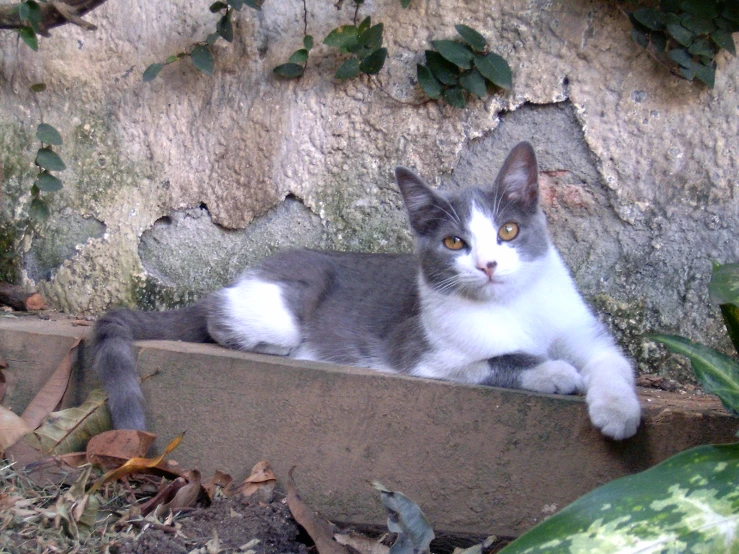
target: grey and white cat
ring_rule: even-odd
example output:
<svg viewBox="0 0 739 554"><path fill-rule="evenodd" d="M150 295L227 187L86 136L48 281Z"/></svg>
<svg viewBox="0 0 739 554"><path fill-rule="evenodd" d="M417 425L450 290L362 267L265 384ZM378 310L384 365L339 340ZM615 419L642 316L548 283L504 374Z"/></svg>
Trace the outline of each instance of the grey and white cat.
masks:
<svg viewBox="0 0 739 554"><path fill-rule="evenodd" d="M608 438L621 439L634 435L640 420L640 407L634 386L633 368L583 301L547 233L545 217L539 206L538 170L533 146L523 141L512 150L491 187L444 194L434 191L409 169L398 167L395 173L416 242L415 255L369 254L301 250L278 253L243 274L236 282L186 309L161 312L111 311L97 322L93 347L94 364L107 390L115 427L141 429L145 427L142 398L131 341L143 338L218 343L229 348L351 365L430 378L565 394L585 392L591 420Z"/></svg>

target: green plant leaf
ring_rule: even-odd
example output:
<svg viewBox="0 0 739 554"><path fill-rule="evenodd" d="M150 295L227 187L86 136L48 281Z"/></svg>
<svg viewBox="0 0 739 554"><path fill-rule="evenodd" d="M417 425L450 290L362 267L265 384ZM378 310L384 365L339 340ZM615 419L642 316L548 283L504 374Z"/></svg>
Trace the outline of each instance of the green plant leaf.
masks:
<svg viewBox="0 0 739 554"><path fill-rule="evenodd" d="M458 24L455 28L464 41L474 50L478 52L483 52L487 45L485 38L480 33L466 25Z"/></svg>
<svg viewBox="0 0 739 554"><path fill-rule="evenodd" d="M244 0L244 4L245 4L250 7L257 10L261 10L261 8L264 2L264 0Z"/></svg>
<svg viewBox="0 0 739 554"><path fill-rule="evenodd" d="M711 279L708 286L709 296L712 301L721 304L732 304L739 307L739 263L732 263L730 264L716 265L712 272Z"/></svg>
<svg viewBox="0 0 739 554"><path fill-rule="evenodd" d="M47 192L54 192L62 189L63 187L62 181L47 171L44 171L39 174L35 184L40 191Z"/></svg>
<svg viewBox="0 0 739 554"><path fill-rule="evenodd" d="M693 81L695 77L695 73L694 72L691 68L679 67L680 74L681 74L683 78L687 80L692 82Z"/></svg>
<svg viewBox="0 0 739 554"><path fill-rule="evenodd" d="M164 65L170 64L176 62L179 58L179 57L175 55L171 55L167 57L164 63Z"/></svg>
<svg viewBox="0 0 739 554"><path fill-rule="evenodd" d="M309 53L307 49L301 49L294 52L290 57L288 61L289 63L298 64L305 64L309 57Z"/></svg>
<svg viewBox="0 0 739 554"><path fill-rule="evenodd" d="M31 91L36 92L34 93L42 92L46 90L47 86L45 83L35 83L29 87Z"/></svg>
<svg viewBox="0 0 739 554"><path fill-rule="evenodd" d="M679 43L684 46L690 46L695 36L692 32L688 30L678 23L673 23L667 25L666 29L668 34L673 38Z"/></svg>
<svg viewBox="0 0 739 554"><path fill-rule="evenodd" d="M225 2L219 1L217 1L210 5L209 9L211 13L216 13L222 10L227 8L228 6Z"/></svg>
<svg viewBox="0 0 739 554"><path fill-rule="evenodd" d="M66 166L58 154L49 147L45 147L38 150L35 164L44 169L54 171L62 171L66 169Z"/></svg>
<svg viewBox="0 0 739 554"><path fill-rule="evenodd" d="M721 304L720 308L723 316L727 332L737 353L739 353L739 307L733 304Z"/></svg>
<svg viewBox="0 0 739 554"><path fill-rule="evenodd" d="M314 44L314 39L312 35L306 35L303 40L303 44L305 49L309 51L313 48Z"/></svg>
<svg viewBox="0 0 739 554"><path fill-rule="evenodd" d="M149 82L155 79L159 74L163 68L165 64L158 63L154 63L147 67L142 76L143 82Z"/></svg>
<svg viewBox="0 0 739 554"><path fill-rule="evenodd" d="M366 18L361 21L358 27L358 33L360 34L362 33L371 27L371 16L367 16Z"/></svg>
<svg viewBox="0 0 739 554"><path fill-rule="evenodd" d="M475 67L471 70L463 73L458 80L464 89L480 98L483 98L487 96L487 84L485 79L479 71Z"/></svg>
<svg viewBox="0 0 739 554"><path fill-rule="evenodd" d="M649 30L661 30L664 28L665 18L664 14L658 10L651 8L645 8L634 11L632 14L634 19Z"/></svg>
<svg viewBox="0 0 739 554"><path fill-rule="evenodd" d="M233 42L233 28L230 16L231 12L230 11L223 15L220 19L217 24L216 29L217 34L223 38L228 42Z"/></svg>
<svg viewBox="0 0 739 554"><path fill-rule="evenodd" d="M683 0L680 4L681 9L696 16L707 18L714 18L719 15L716 1L698 0Z"/></svg>
<svg viewBox="0 0 739 554"><path fill-rule="evenodd" d="M360 62L359 58L353 57L344 62L339 68L334 77L341 80L345 80L353 78L359 75L360 69Z"/></svg>
<svg viewBox="0 0 739 554"><path fill-rule="evenodd" d="M461 69L470 69L475 55L469 47L451 40L438 40L432 42L432 46L448 61L452 63Z"/></svg>
<svg viewBox="0 0 739 554"><path fill-rule="evenodd" d="M228 5L238 11L239 10L244 6L245 0L227 0ZM258 3L261 5L261 2Z"/></svg>
<svg viewBox="0 0 739 554"><path fill-rule="evenodd" d="M634 28L631 32L631 39L645 49L649 46L649 39L647 35L642 31L638 29Z"/></svg>
<svg viewBox="0 0 739 554"><path fill-rule="evenodd" d="M29 214L32 219L36 221L43 221L47 219L50 215L48 207L46 203L41 199L36 197L32 199L29 208Z"/></svg>
<svg viewBox="0 0 739 554"><path fill-rule="evenodd" d="M408 8L410 4L411 0L400 0L401 6L404 9Z"/></svg>
<svg viewBox="0 0 739 554"><path fill-rule="evenodd" d="M214 60L209 48L203 45L197 45L190 54L191 59L196 68L203 73L209 76L213 74L214 66Z"/></svg>
<svg viewBox="0 0 739 554"><path fill-rule="evenodd" d="M220 37L219 33L215 32L210 34L206 37L206 42L209 46L213 46ZM189 54L185 54L186 57Z"/></svg>
<svg viewBox="0 0 739 554"><path fill-rule="evenodd" d="M692 69L693 62L691 57L688 52L685 48L676 48L668 51L668 57L683 67Z"/></svg>
<svg viewBox="0 0 739 554"><path fill-rule="evenodd" d="M649 337L655 341L663 344L672 352L687 356L690 360L697 378L704 390L719 397L726 409L735 415L739 415L739 362L724 354L706 346L692 342L680 336L666 335L654 335Z"/></svg>
<svg viewBox="0 0 739 554"><path fill-rule="evenodd" d="M382 503L388 513L387 527L390 532L397 533L398 537L390 552L394 554L418 553L420 554L429 552L429 546L435 535L425 515L417 505L401 493L388 490L381 484L377 482L372 482L373 487L380 491Z"/></svg>
<svg viewBox="0 0 739 554"><path fill-rule="evenodd" d="M716 30L716 26L712 20L702 17L694 16L689 14L682 18L682 26L698 35L706 35Z"/></svg>
<svg viewBox="0 0 739 554"><path fill-rule="evenodd" d="M459 74L460 72L457 66L456 66L442 57L438 52L430 50L426 50L426 64L433 74L435 78L445 85L454 85L458 84Z"/></svg>
<svg viewBox="0 0 739 554"><path fill-rule="evenodd" d="M736 49L732 34L726 31L720 30L715 30L710 36L712 41L719 47L729 52L734 56L736 56Z"/></svg>
<svg viewBox="0 0 739 554"><path fill-rule="evenodd" d="M38 140L45 144L58 145L63 145L63 140L60 134L54 127L50 125L45 123L40 123L37 128L36 136Z"/></svg>
<svg viewBox="0 0 739 554"><path fill-rule="evenodd" d="M274 68L273 71L278 76L288 79L293 79L299 77L303 74L304 70L304 66L294 63L285 63Z"/></svg>
<svg viewBox="0 0 739 554"><path fill-rule="evenodd" d="M453 107L462 109L465 108L467 101L462 88L456 86L449 88L445 89L442 94L442 97L446 103Z"/></svg>
<svg viewBox="0 0 739 554"><path fill-rule="evenodd" d="M361 58L365 58L379 49L382 45L384 27L383 23L378 23L361 33L355 46L348 48L350 52L355 53Z"/></svg>
<svg viewBox="0 0 739 554"><path fill-rule="evenodd" d="M475 66L486 79L499 87L509 90L512 88L512 72L510 67L506 60L497 54L491 53L484 56L476 56L474 60Z"/></svg>
<svg viewBox="0 0 739 554"><path fill-rule="evenodd" d="M18 5L18 15L21 20L30 20L30 14L31 8L27 2L23 2Z"/></svg>
<svg viewBox="0 0 739 554"><path fill-rule="evenodd" d="M421 64L417 64L417 75L419 84L426 95L433 99L437 99L441 96L443 88L441 84L434 76L429 68Z"/></svg>
<svg viewBox="0 0 739 554"><path fill-rule="evenodd" d="M714 88L715 82L715 67L714 67L700 63L695 63L695 61L692 65L692 69L695 73L695 77L701 81L710 88Z"/></svg>
<svg viewBox="0 0 739 554"><path fill-rule="evenodd" d="M357 44L359 33L357 27L353 25L345 25L334 29L329 33L323 41L326 45L338 48L344 52L348 52L348 48L353 47Z"/></svg>
<svg viewBox="0 0 739 554"><path fill-rule="evenodd" d="M387 48L380 48L363 59L359 66L359 70L365 74L372 75L379 73L385 63L387 55Z"/></svg>
<svg viewBox="0 0 739 554"><path fill-rule="evenodd" d="M713 45L706 39L700 39L696 41L688 48L688 52L693 55L706 57L711 58L715 57L716 52Z"/></svg>
<svg viewBox="0 0 739 554"><path fill-rule="evenodd" d="M538 525L501 550L500 554L618 553L622 552L643 553L693 552L722 553L736 552L739 547L739 490L736 485L739 480L739 443L715 446L700 446L681 453L646 471L613 481L587 494Z"/></svg>
<svg viewBox="0 0 739 554"><path fill-rule="evenodd" d="M667 37L665 33L661 31L652 31L649 35L650 40L658 53L664 53L667 43Z"/></svg>
<svg viewBox="0 0 739 554"><path fill-rule="evenodd" d="M35 31L30 27L22 27L19 31L20 36L24 43L28 45L33 51L38 51L38 40Z"/></svg>

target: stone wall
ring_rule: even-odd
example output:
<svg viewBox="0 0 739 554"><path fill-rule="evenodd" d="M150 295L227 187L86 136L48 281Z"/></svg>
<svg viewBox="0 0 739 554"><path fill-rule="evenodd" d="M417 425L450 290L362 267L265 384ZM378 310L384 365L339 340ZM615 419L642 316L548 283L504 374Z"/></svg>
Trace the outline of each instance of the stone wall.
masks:
<svg viewBox="0 0 739 554"><path fill-rule="evenodd" d="M331 77L342 60L320 42L333 27L351 21L354 3L308 0L308 31L317 38L305 76L293 82L276 79L270 71L300 46L304 24L302 0L267 0L261 13L245 8L235 16L235 42L215 45L216 69L212 78L198 73L188 61L166 67L154 82L142 83L142 70L206 37L217 21L201 1L153 2L110 0L87 17L100 28L90 33L69 25L57 28L35 54L9 32L0 33L0 160L3 176L3 219L23 220L34 175L35 126L43 120L58 128L66 140L59 151L68 164L62 191L48 195L53 217L21 238L22 280L39 288L54 307L74 313L96 313L120 304L152 308L179 305L228 282L246 265L284 247L304 246L381 251L406 251L412 244L391 170L398 164L411 166L440 188L490 183L508 149L519 140L531 140L539 153L544 199L554 238L586 297L600 312L644 370L654 371L661 354L641 337L646 331L671 331L726 347L717 310L709 305L706 291L711 261L739 260L737 180L739 61L721 53L714 90L673 77L629 40L630 22L613 2L578 0L413 0L405 11L396 0L366 0L358 14L384 22L389 58L378 78L338 82ZM453 38L456 22L481 30L494 50L508 60L514 72L514 90L474 101L463 111L423 100L415 80L415 68L432 39ZM683 367L673 360L658 367L680 376ZM48 90L34 95L28 86L45 81Z"/></svg>

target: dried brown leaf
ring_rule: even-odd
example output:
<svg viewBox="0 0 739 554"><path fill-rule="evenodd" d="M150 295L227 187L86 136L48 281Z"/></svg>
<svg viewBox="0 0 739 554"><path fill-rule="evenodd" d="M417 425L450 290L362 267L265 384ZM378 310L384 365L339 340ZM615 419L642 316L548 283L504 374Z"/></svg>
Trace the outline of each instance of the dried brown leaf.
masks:
<svg viewBox="0 0 739 554"><path fill-rule="evenodd" d="M134 430L114 430L101 433L91 438L87 445L86 452L88 461L108 469L119 467L129 459L144 457L156 438L156 434Z"/></svg>
<svg viewBox="0 0 739 554"><path fill-rule="evenodd" d="M218 488L227 489L233 482L233 477L230 475L219 470L218 469L210 479L203 483L203 487L211 501L212 500Z"/></svg>
<svg viewBox="0 0 739 554"><path fill-rule="evenodd" d="M156 514L160 517L169 512L175 512L183 508L194 506L201 491L201 473L197 470L188 471L188 483L177 490L172 500L157 507Z"/></svg>
<svg viewBox="0 0 739 554"><path fill-rule="evenodd" d="M382 544L381 539L375 539L359 534L337 534L333 537L339 544L351 547L361 554L389 554L391 548L386 545Z"/></svg>
<svg viewBox="0 0 739 554"><path fill-rule="evenodd" d="M0 406L0 453L5 451L23 437L32 431L26 421L4 406Z"/></svg>

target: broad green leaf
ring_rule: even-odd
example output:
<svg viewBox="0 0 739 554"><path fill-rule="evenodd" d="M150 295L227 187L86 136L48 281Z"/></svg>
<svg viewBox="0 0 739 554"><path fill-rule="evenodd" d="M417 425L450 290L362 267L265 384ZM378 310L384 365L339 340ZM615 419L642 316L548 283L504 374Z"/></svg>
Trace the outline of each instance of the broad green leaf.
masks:
<svg viewBox="0 0 739 554"><path fill-rule="evenodd" d="M31 8L27 2L23 2L18 5L18 15L21 20L30 20L30 14Z"/></svg>
<svg viewBox="0 0 739 554"><path fill-rule="evenodd" d="M231 12L227 12L218 22L216 28L217 34L223 38L228 42L233 42L233 28L230 16Z"/></svg>
<svg viewBox="0 0 739 554"><path fill-rule="evenodd" d="M46 123L38 124L36 135L37 139L43 143L47 144L56 145L63 145L63 140L59 132L52 126Z"/></svg>
<svg viewBox="0 0 739 554"><path fill-rule="evenodd" d="M308 49L301 49L294 52L290 57L288 61L289 63L298 64L305 64L308 58L309 54Z"/></svg>
<svg viewBox="0 0 739 554"><path fill-rule="evenodd" d="M206 37L206 42L209 46L213 46L221 35L217 32L215 32L210 34Z"/></svg>
<svg viewBox="0 0 739 554"><path fill-rule="evenodd" d="M305 49L309 51L313 48L314 44L314 39L312 35L306 35L303 40L303 44Z"/></svg>
<svg viewBox="0 0 739 554"><path fill-rule="evenodd" d="M359 35L356 45L348 49L350 52L355 53L361 58L365 58L379 49L382 45L384 27L383 22L370 27Z"/></svg>
<svg viewBox="0 0 739 554"><path fill-rule="evenodd" d="M472 70L465 72L460 76L459 81L462 87L469 92L481 98L487 97L487 84L484 77L482 75L475 67Z"/></svg>
<svg viewBox="0 0 739 554"><path fill-rule="evenodd" d="M37 197L32 199L29 209L29 214L32 219L38 221L42 221L47 219L50 215L48 207L46 203L40 198Z"/></svg>
<svg viewBox="0 0 739 554"><path fill-rule="evenodd" d="M715 50L713 46L708 40L704 39L699 39L692 44L688 49L688 52L693 55L706 57L713 58L716 54Z"/></svg>
<svg viewBox="0 0 739 554"><path fill-rule="evenodd" d="M706 65L699 63L693 63L692 68L695 74L695 77L701 81L707 86L712 89L715 84L715 68L711 66Z"/></svg>
<svg viewBox="0 0 739 554"><path fill-rule="evenodd" d="M335 74L335 78L342 80L350 79L355 77L359 74L360 70L360 61L357 57L352 57L344 62L339 68Z"/></svg>
<svg viewBox="0 0 739 554"><path fill-rule="evenodd" d="M697 0L683 0L680 4L680 8L685 11L694 15L706 18L713 18L718 16L717 1Z"/></svg>
<svg viewBox="0 0 739 554"><path fill-rule="evenodd" d="M715 446L700 446L681 453L646 471L613 481L587 494L527 532L502 550L499 554L622 553L730 553L739 550L739 454L739 443Z"/></svg>
<svg viewBox="0 0 739 554"><path fill-rule="evenodd" d="M512 88L512 72L510 67L506 60L497 54L490 53L485 56L476 56L474 61L477 68L485 78L497 86L509 90Z"/></svg>
<svg viewBox="0 0 739 554"><path fill-rule="evenodd" d="M201 45L197 45L193 50L190 55L192 62L198 70L207 75L212 75L214 68L214 59L208 47Z"/></svg>
<svg viewBox="0 0 739 554"><path fill-rule="evenodd" d="M474 50L478 52L483 52L487 45L485 38L480 33L466 25L458 24L455 28L464 41Z"/></svg>
<svg viewBox="0 0 739 554"><path fill-rule="evenodd" d="M451 40L438 40L432 42L432 46L448 61L452 63L461 69L470 69L475 55L467 46Z"/></svg>
<svg viewBox="0 0 739 554"><path fill-rule="evenodd" d="M38 150L35 162L38 166L44 169L54 171L62 171L66 169L66 166L57 153L53 151L49 146Z"/></svg>
<svg viewBox="0 0 739 554"><path fill-rule="evenodd" d="M739 263L732 263L730 264L718 265L714 267L708 287L710 299L719 304L733 304L739 307Z"/></svg>
<svg viewBox="0 0 739 554"><path fill-rule="evenodd" d="M28 0L19 6L19 14L21 18L28 21L35 29L35 25L41 22L42 16L40 6L38 3L32 0Z"/></svg>
<svg viewBox="0 0 739 554"><path fill-rule="evenodd" d="M407 9L410 4L411 0L400 0L400 1L402 8Z"/></svg>
<svg viewBox="0 0 739 554"><path fill-rule="evenodd" d="M36 184L34 183L31 188L31 195L34 197L38 197L40 193L40 190Z"/></svg>
<svg viewBox="0 0 739 554"><path fill-rule="evenodd" d="M29 87L31 91L36 92L34 93L42 92L46 90L47 86L45 83L35 83Z"/></svg>
<svg viewBox="0 0 739 554"><path fill-rule="evenodd" d="M734 414L739 416L739 362L724 354L706 346L692 342L682 337L670 335L656 335L649 337L654 341L662 343L672 352L687 356L690 360L697 378L704 390L719 397L726 409Z"/></svg>
<svg viewBox="0 0 739 554"><path fill-rule="evenodd" d="M736 56L736 49L732 34L726 31L718 30L713 32L710 36L712 41L718 46L723 49L728 51L734 56Z"/></svg>
<svg viewBox="0 0 739 554"><path fill-rule="evenodd" d="M431 71L435 78L445 85L455 85L458 83L459 75L459 69L453 64L445 59L436 51L426 50L426 65Z"/></svg>
<svg viewBox="0 0 739 554"><path fill-rule="evenodd" d="M278 76L289 79L293 79L298 77L302 75L304 71L304 66L294 63L285 63L274 68L273 71Z"/></svg>
<svg viewBox="0 0 739 554"><path fill-rule="evenodd" d="M680 65L684 67L692 69L693 62L691 57L685 48L676 48L668 51L668 57Z"/></svg>
<svg viewBox="0 0 739 554"><path fill-rule="evenodd" d="M648 29L653 30L660 30L664 28L664 14L658 10L651 8L645 8L634 11L632 14L635 20Z"/></svg>
<svg viewBox="0 0 739 554"><path fill-rule="evenodd" d="M695 76L695 75L694 71L690 68L683 67L679 67L680 74L681 74L683 78L687 80L692 82L694 80Z"/></svg>
<svg viewBox="0 0 739 554"><path fill-rule="evenodd" d="M361 34L365 31L371 27L371 16L368 16L359 24L358 29L358 33Z"/></svg>
<svg viewBox="0 0 739 554"><path fill-rule="evenodd" d="M164 65L170 64L175 62L178 60L178 56L174 55L169 55L165 60Z"/></svg>
<svg viewBox="0 0 739 554"><path fill-rule="evenodd" d="M61 180L46 171L42 171L39 175L35 183L35 184L40 191L49 192L54 192L62 189L63 185Z"/></svg>
<svg viewBox="0 0 739 554"><path fill-rule="evenodd" d="M245 2L244 0L227 0L229 5L238 11L242 8Z"/></svg>
<svg viewBox="0 0 739 554"><path fill-rule="evenodd" d="M693 32L697 35L706 35L716 30L716 26L711 19L690 15L688 15L682 18L682 25L687 29Z"/></svg>
<svg viewBox="0 0 739 554"><path fill-rule="evenodd" d="M355 46L357 44L359 33L357 27L353 25L345 25L334 29L329 34L322 42L327 45L338 48L342 51L348 52L348 48Z"/></svg>
<svg viewBox="0 0 739 554"><path fill-rule="evenodd" d="M739 307L733 304L722 304L720 306L728 334L737 353L739 353Z"/></svg>
<svg viewBox="0 0 739 554"><path fill-rule="evenodd" d="M155 79L159 74L163 68L165 64L158 63L154 63L147 67L142 76L143 82L149 82Z"/></svg>
<svg viewBox="0 0 739 554"><path fill-rule="evenodd" d="M387 55L387 48L380 48L362 60L359 66L359 70L365 74L372 75L379 73L384 65Z"/></svg>
<svg viewBox="0 0 739 554"><path fill-rule="evenodd" d="M666 29L668 34L673 38L679 43L684 46L690 46L695 36L692 32L688 30L678 23L672 23L667 25Z"/></svg>
<svg viewBox="0 0 739 554"><path fill-rule="evenodd" d="M433 75L430 69L421 64L417 64L417 75L419 84L426 95L433 99L437 99L441 96L443 88L441 84Z"/></svg>
<svg viewBox="0 0 739 554"><path fill-rule="evenodd" d="M22 27L19 31L20 36L24 43L28 45L33 51L38 51L38 40L35 31L30 27Z"/></svg>
<svg viewBox="0 0 739 554"><path fill-rule="evenodd" d="M453 87L443 90L442 97L446 103L453 107L463 109L466 105L466 98L463 91L460 87Z"/></svg>
<svg viewBox="0 0 739 554"><path fill-rule="evenodd" d="M219 1L215 1L209 8L209 9L212 13L216 13L222 10L227 8L228 6L225 2Z"/></svg>
<svg viewBox="0 0 739 554"><path fill-rule="evenodd" d="M421 554L429 552L429 546L435 535L425 515L417 505L401 493L388 490L381 483L373 482L373 487L380 491L382 504L388 512L387 526L389 531L398 535L397 540L390 550L390 554Z"/></svg>
<svg viewBox="0 0 739 554"><path fill-rule="evenodd" d="M631 39L642 47L646 49L649 45L649 39L645 33L638 29L634 28L631 32Z"/></svg>
<svg viewBox="0 0 739 554"><path fill-rule="evenodd" d="M244 0L244 2L243 3L252 8L257 10L261 10L262 5L264 1L265 0Z"/></svg>

